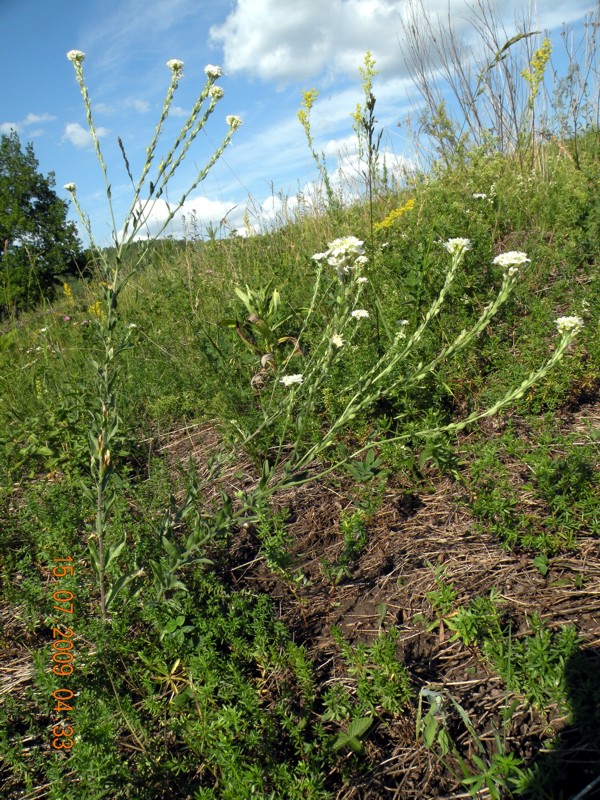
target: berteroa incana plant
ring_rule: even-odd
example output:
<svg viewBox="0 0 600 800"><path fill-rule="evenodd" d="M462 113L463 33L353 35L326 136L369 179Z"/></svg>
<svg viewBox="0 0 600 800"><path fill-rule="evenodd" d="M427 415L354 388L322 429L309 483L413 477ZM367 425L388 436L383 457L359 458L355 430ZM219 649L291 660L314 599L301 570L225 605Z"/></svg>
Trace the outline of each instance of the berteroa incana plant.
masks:
<svg viewBox="0 0 600 800"><path fill-rule="evenodd" d="M160 237L190 196L225 150L236 130L243 123L238 116L226 116L227 129L221 143L198 171L178 201L172 205L165 203L166 214L153 233L149 228L150 217L169 182L180 167L192 144L204 127L225 92L215 83L221 75L220 66L206 65L204 84L186 120L164 158L155 164L157 146L175 94L183 74L183 62L174 58L166 63L171 75L161 113L138 180L134 180L126 153L120 138L119 144L133 189L131 202L122 224L118 228L112 199L111 186L97 131L93 120L91 103L83 72L84 52L72 49L66 56L72 62L83 100L89 130L103 177L112 226L113 249L102 248L95 241L90 221L79 204L74 182L63 186L69 193L95 252L99 280L103 288L103 307L96 320L97 337L100 344L98 357L92 361L96 382L96 406L91 411L92 421L89 431L91 481L85 493L95 507L95 529L89 538L90 559L98 582L101 619L106 622L111 607L122 590L144 572L139 567L112 579L108 572L126 545L125 531L118 539L110 535L111 507L115 500L115 484L111 449L119 428L116 381L118 370L117 356L130 346L135 326L124 326L119 316L118 305L119 295L132 274L141 266L145 251L131 247L140 237L153 241Z"/></svg>
<svg viewBox="0 0 600 800"><path fill-rule="evenodd" d="M344 408L316 442L307 447L304 436L307 420L314 411L320 389L325 386L333 364L361 333L358 326L369 325L369 310L357 307L368 279L364 274L368 260L364 253L364 243L355 236L347 236L331 242L327 251L313 255L316 268L313 296L296 341L302 351L304 333L318 307L324 307L316 301L321 294L327 295L330 306L329 321L324 327L321 342L311 348L302 373L286 374L287 362L275 373L272 392L262 395L263 421L257 429L241 438L247 446L255 436L278 423L278 445L272 448L273 457L264 463L260 491L273 491L283 485L298 485L306 480L305 470L330 448L353 420L400 385L405 388L417 385L444 362L458 354L478 337L508 298L518 279L519 272L531 261L524 252L512 251L495 256L493 264L502 271L502 282L496 298L484 307L478 319L443 348L427 363L411 364L410 357L431 322L438 316L459 269L471 247L470 239L453 237L443 244L451 258L442 287L421 321L412 332L404 319L391 343L380 357L352 384L344 387L343 395L349 397ZM556 322L560 339L549 359L488 409L477 411L460 421L436 428L401 433L385 441L405 441L416 435L427 439L445 432L458 431L477 420L494 414L520 398L558 362L584 324L580 317L560 317ZM370 442L353 454L327 466L318 475L326 474L372 447ZM284 466L284 476L277 475L277 466ZM277 385L282 383L286 390L282 397Z"/></svg>

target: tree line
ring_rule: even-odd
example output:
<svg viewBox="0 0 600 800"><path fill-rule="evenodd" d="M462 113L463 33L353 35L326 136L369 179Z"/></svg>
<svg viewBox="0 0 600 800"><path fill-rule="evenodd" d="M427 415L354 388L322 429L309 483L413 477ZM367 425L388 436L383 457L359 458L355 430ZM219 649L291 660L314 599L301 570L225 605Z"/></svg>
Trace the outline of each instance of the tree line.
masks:
<svg viewBox="0 0 600 800"><path fill-rule="evenodd" d="M14 316L37 305L44 299L52 300L58 285L70 276L80 275L85 265L85 257L75 224L67 219L69 204L55 193L55 174L42 175L31 142L23 148L16 130L0 137L0 317Z"/></svg>

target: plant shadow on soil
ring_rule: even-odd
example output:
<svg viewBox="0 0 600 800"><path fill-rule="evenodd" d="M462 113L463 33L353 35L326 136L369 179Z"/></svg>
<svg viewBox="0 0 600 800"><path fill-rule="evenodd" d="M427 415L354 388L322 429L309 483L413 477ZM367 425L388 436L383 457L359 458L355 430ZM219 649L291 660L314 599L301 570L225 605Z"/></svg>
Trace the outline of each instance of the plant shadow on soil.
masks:
<svg viewBox="0 0 600 800"><path fill-rule="evenodd" d="M565 669L568 697L572 710L572 722L557 735L555 749L540 753L532 765L534 776L531 787L531 797L547 800L593 800L600 797L600 650L596 649L579 650L566 662Z"/></svg>

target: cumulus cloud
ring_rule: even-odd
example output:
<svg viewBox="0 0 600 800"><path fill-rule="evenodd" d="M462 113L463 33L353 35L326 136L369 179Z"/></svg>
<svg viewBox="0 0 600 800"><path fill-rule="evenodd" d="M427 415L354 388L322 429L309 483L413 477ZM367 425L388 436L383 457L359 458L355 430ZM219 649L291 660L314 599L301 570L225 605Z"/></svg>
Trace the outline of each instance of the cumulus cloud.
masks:
<svg viewBox="0 0 600 800"><path fill-rule="evenodd" d="M254 200L249 203L239 203L229 200L218 200L202 195L189 199L165 228L165 223L171 213L167 202L159 199L144 212L145 222L137 238L141 239L152 238L160 233L161 237L171 236L177 239L206 236L209 228L216 230L219 236L226 237L233 234L239 236L248 236L294 219L300 208L301 202L297 196L288 197L283 194L273 194L262 201ZM317 189L313 184L308 184L302 194L307 194L311 188ZM138 205L138 212L143 209Z"/></svg>
<svg viewBox="0 0 600 800"><path fill-rule="evenodd" d="M13 131L19 134L27 127L45 122L56 120L56 117L48 113L40 114L28 113L24 119L19 122L6 122L0 123L0 134L4 134L8 135ZM42 127L27 131L27 136L32 137L38 137L44 133Z"/></svg>
<svg viewBox="0 0 600 800"><path fill-rule="evenodd" d="M299 200L297 196L288 197L282 194L273 194L267 198L260 204L259 217L259 222L274 223L286 223L293 219L299 207Z"/></svg>
<svg viewBox="0 0 600 800"><path fill-rule="evenodd" d="M326 70L332 72L351 70L355 72L367 49L372 50L382 67L401 60L396 37L400 24L397 0L306 0L302 4L291 0L238 0L237 6L222 25L213 26L209 31L212 42L223 46L226 69L232 72L245 71L263 78L278 81L305 79Z"/></svg>
<svg viewBox="0 0 600 800"><path fill-rule="evenodd" d="M44 135L46 131L41 127L31 127L34 126L38 126L42 123L54 121L57 117L48 113L37 114L33 113L28 113L22 123L23 128L28 128L27 135L30 138L38 138Z"/></svg>
<svg viewBox="0 0 600 800"><path fill-rule="evenodd" d="M90 132L78 123L66 123L63 135L63 139L72 143L76 148L81 149L93 146L93 141ZM96 127L96 133L99 139L105 136L110 132L105 127Z"/></svg>
<svg viewBox="0 0 600 800"><path fill-rule="evenodd" d="M46 113L40 114L28 113L23 122L24 126L32 125L55 120L56 116Z"/></svg>
<svg viewBox="0 0 600 800"><path fill-rule="evenodd" d="M225 233L237 230L239 226L243 226L243 218L244 208L232 201L224 200L215 200L202 195L187 200L165 229L165 224L171 212L167 202L159 199L149 205L144 214L144 224L138 238L142 239L154 237L164 229L163 236L170 235L176 238L183 238L188 236L205 234L210 225ZM138 211L142 210L140 205Z"/></svg>
<svg viewBox="0 0 600 800"><path fill-rule="evenodd" d="M377 61L377 67L385 76L406 74L403 52L403 23L411 20L411 3L399 3L395 0L307 0L301 3L296 0L237 0L235 7L222 24L210 27L210 42L223 48L225 68L231 73L242 72L277 82L304 80L323 73L331 75L342 73L355 75L366 51L370 50ZM463 0L427 0L425 12L428 24L447 26L449 17L455 32L468 37L471 30L469 22L477 11L477 4ZM547 27L579 18L590 8L589 0L546 0L535 21L536 26ZM511 0L489 0L490 8L511 27L517 5Z"/></svg>

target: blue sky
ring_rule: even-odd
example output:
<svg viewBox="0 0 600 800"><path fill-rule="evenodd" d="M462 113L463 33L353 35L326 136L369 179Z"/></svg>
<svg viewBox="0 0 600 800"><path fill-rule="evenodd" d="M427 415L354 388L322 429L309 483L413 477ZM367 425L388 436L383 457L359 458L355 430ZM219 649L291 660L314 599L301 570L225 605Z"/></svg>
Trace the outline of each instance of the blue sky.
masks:
<svg viewBox="0 0 600 800"><path fill-rule="evenodd" d="M184 60L184 77L177 92L159 156L167 150L203 84L205 64L221 65L224 75L218 82L226 92L203 134L197 138L171 190L177 198L226 133L225 115L239 115L245 122L219 162L191 198L185 211L188 221L193 211L201 225L216 224L225 217L231 230L243 228L243 214L249 202L251 223L258 225L261 214L267 222L281 207L281 196L289 197L292 210L299 190L309 197L316 173L297 115L303 89L315 87L321 92L312 116L316 148L327 153L333 172L338 165L350 172L356 167L356 152L350 115L362 97L358 69L367 50L371 50L380 71L374 81L377 120L385 130L383 145L393 168L414 157L411 140L397 123L414 114L419 100L404 64L402 18L406 19L408 0L105 0L0 0L1 66L4 77L0 110L0 133L16 129L23 143L32 141L42 172L55 171L57 192L66 198L64 183L77 183L79 200L90 217L97 241L109 242L110 230L102 179L87 130L84 109L67 51L78 48L87 54L84 69L97 129L107 164L119 226L132 194L116 138L121 136L135 177L139 171L158 118L171 74L164 63L173 58ZM539 30L549 30L557 42L561 23L580 24L584 14L598 6L588 0L539 0L532 21ZM457 31L470 41L469 8L464 0L422 0L428 15L450 18ZM475 0L490 7L505 23L508 36L515 32L515 16L522 7L520 0ZM182 235L185 222L178 218L171 232Z"/></svg>

